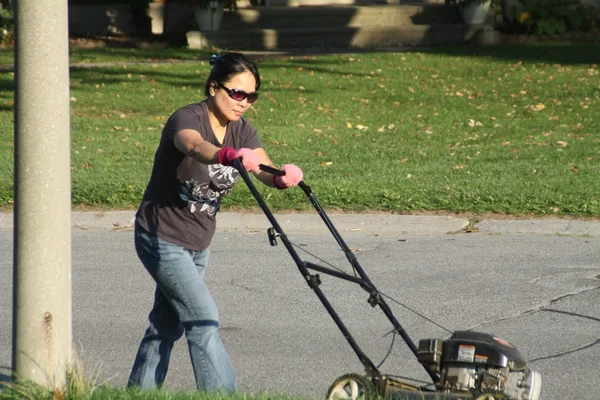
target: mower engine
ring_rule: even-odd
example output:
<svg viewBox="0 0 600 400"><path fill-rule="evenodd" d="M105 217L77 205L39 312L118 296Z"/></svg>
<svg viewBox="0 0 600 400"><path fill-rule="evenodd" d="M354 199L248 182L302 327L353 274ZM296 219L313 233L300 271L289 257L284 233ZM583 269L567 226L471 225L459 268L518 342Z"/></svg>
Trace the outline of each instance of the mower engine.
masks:
<svg viewBox="0 0 600 400"><path fill-rule="evenodd" d="M438 390L448 393L469 392L476 398L509 400L539 400L541 388L541 375L527 366L525 361L515 347L507 341L485 333L469 331L457 331L448 340L434 339L424 339L419 342L418 355L419 362L431 372L439 374L440 379L437 383Z"/></svg>

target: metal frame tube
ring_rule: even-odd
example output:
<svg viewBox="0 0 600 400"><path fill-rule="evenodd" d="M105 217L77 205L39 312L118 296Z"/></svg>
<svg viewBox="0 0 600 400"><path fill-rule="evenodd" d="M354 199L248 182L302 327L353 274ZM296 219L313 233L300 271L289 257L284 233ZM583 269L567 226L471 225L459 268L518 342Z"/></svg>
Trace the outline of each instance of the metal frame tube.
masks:
<svg viewBox="0 0 600 400"><path fill-rule="evenodd" d="M264 213L271 223L273 227L280 236L279 237L294 260L299 270L322 303L354 351L365 368L368 375L374 378L380 377L381 375L377 368L373 363L363 352L328 300L323 293L316 282L315 277L310 274L304 261L302 261L285 234L253 183L240 161L236 158L235 166L239 171L246 184Z"/></svg>
<svg viewBox="0 0 600 400"><path fill-rule="evenodd" d="M337 272L314 264L302 261L292 246L258 191L250 180L240 161L236 160L236 165L249 188L261 208L283 241L302 273L307 279L310 275L306 267L357 283L371 294L370 302L374 306L378 305L392 324L395 330L403 339L413 354L417 357L418 349L405 330L393 314L390 307L380 295L360 264L331 221L308 185L301 181L298 185L304 192L319 215L345 254L348 260L361 279L342 273ZM333 310L324 296L319 289L318 294L330 314L340 328L358 356L364 364L368 374L374 378L381 375L372 362L364 354L341 322L337 313ZM260 169L277 176L285 175L284 171L261 164ZM440 379L439 375L424 368L433 382L437 383ZM372 375L371 371L376 371Z"/></svg>

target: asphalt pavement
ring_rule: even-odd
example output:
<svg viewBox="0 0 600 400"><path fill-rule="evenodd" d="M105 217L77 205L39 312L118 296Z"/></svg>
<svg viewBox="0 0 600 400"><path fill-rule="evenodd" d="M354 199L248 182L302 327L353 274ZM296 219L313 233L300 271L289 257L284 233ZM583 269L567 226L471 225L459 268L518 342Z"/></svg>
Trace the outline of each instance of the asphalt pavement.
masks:
<svg viewBox="0 0 600 400"><path fill-rule="evenodd" d="M397 318L415 342L425 338L448 338L450 331L470 329L491 333L510 341L543 377L542 400L600 399L600 345L600 221L557 219L485 219L474 224L465 217L331 213L329 217L379 290L386 295ZM270 225L263 213L220 213L206 279L220 309L221 333L239 377L241 392L284 392L309 398L323 398L333 380L344 373L364 373L360 362L313 292L307 286L284 246L270 247L265 231ZM136 350L146 325L153 294L153 283L134 254L132 233L133 211L72 213L73 342L91 380L122 387L126 382ZM380 371L426 382L428 377L400 338L389 335L391 324L367 303L368 294L355 285L321 274L322 289L365 353L377 364L385 359ZM275 214L278 221L302 258L323 265L330 263L349 272L346 259L317 214ZM12 324L12 214L0 214L0 381L10 375ZM184 338L175 345L166 385L169 389L193 389L193 376Z"/></svg>

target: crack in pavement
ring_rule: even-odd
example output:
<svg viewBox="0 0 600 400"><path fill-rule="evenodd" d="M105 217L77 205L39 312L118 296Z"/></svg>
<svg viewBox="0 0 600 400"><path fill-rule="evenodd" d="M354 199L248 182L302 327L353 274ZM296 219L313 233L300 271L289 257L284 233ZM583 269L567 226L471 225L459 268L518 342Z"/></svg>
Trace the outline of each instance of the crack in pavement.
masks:
<svg viewBox="0 0 600 400"><path fill-rule="evenodd" d="M551 305L563 299L588 292L600 289L600 285L594 287L585 289L580 291L567 293L559 296L531 309L525 310L509 316L495 319L489 321L485 321L470 328L467 330L472 330L478 327L492 323L519 317L525 315L531 314L540 311L555 312L600 322L600 318L590 316L571 312L548 308ZM526 362L535 362L559 357L577 352L594 346L600 343L600 337L592 342L568 350L553 354L528 360Z"/></svg>
<svg viewBox="0 0 600 400"><path fill-rule="evenodd" d="M568 350L558 353L532 359L528 360L526 361L530 363L531 363L559 357L577 352L594 346L598 344L600 344L600 338L599 338L594 341L576 348Z"/></svg>
<svg viewBox="0 0 600 400"><path fill-rule="evenodd" d="M544 311L560 313L573 316L579 317L596 321L600 322L600 318L598 318L586 315L565 311L554 309L543 308L539 311Z"/></svg>
<svg viewBox="0 0 600 400"><path fill-rule="evenodd" d="M561 295L553 299L551 299L539 305L523 311L521 311L511 315L490 320L479 323L467 329L468 330L473 330L482 326L522 316L545 310L546 307L548 307L554 303L563 299L591 291L600 289L600 285L598 285L593 287L584 289L579 291L571 292Z"/></svg>

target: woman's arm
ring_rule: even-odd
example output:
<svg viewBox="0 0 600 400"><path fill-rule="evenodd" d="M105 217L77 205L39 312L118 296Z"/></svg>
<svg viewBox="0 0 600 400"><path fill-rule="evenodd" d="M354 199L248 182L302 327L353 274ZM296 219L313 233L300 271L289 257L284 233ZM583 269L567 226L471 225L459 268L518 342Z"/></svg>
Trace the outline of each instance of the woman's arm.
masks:
<svg viewBox="0 0 600 400"><path fill-rule="evenodd" d="M270 187L276 187L273 181L273 175L267 172L259 170L255 175L262 183ZM274 167L272 162L264 149L265 148L255 148L253 151L256 153L260 160L261 164L269 166Z"/></svg>
<svg viewBox="0 0 600 400"><path fill-rule="evenodd" d="M183 153L193 158L199 162L206 164L215 164L221 162L219 158L219 153L222 149L204 140L201 136L199 132L192 129L186 129L178 131L174 138L174 144L177 149ZM278 186L275 182L274 176L267 172L257 169L252 171L257 178L265 185L271 187L275 187L282 189L290 185ZM273 167L273 164L266 152L263 148L257 148L253 150L261 164ZM248 148L244 150L250 151Z"/></svg>
<svg viewBox="0 0 600 400"><path fill-rule="evenodd" d="M204 164L213 164L218 163L218 153L220 148L204 140L198 131L191 129L185 129L177 132L174 138L174 145L178 150L187 155Z"/></svg>

